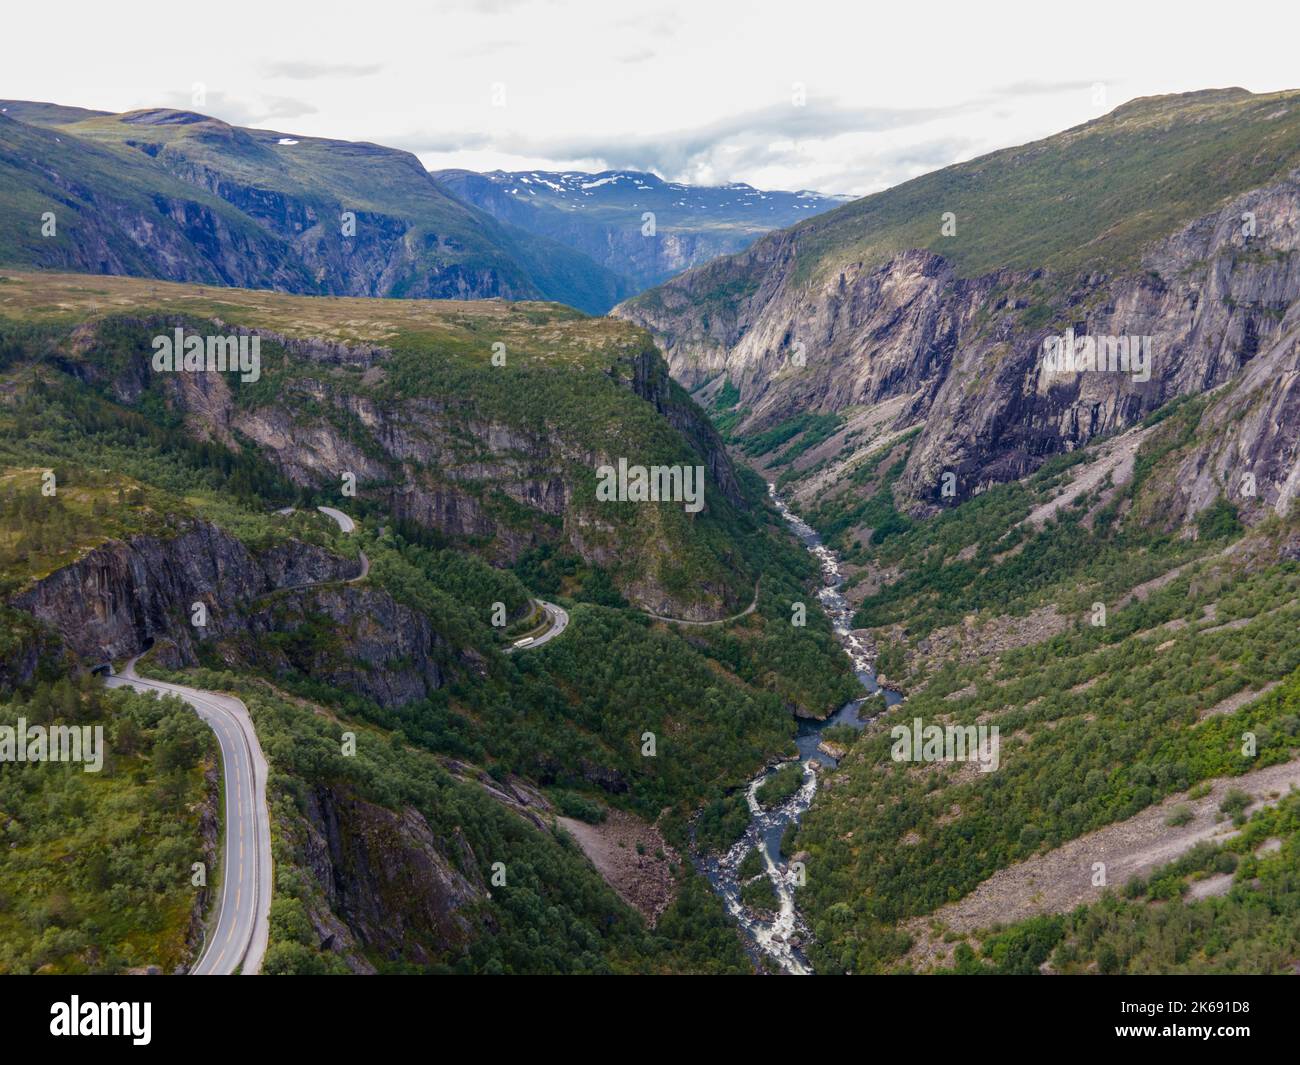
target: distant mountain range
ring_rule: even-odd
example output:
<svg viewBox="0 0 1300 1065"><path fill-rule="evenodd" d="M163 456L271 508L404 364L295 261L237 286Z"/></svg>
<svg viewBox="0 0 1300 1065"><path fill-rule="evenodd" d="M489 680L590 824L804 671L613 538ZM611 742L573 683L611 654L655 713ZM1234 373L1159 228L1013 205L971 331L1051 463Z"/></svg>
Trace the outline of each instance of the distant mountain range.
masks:
<svg viewBox="0 0 1300 1065"><path fill-rule="evenodd" d="M742 182L718 186L697 186L665 181L650 172L611 170L597 173L538 171L476 173L464 170L434 171L435 178L453 195L505 222L570 246L627 281L633 291L640 291L720 255L740 251L762 234L844 204L848 197L827 196L811 191L762 191ZM647 212L653 214L653 232L648 224Z"/></svg>
<svg viewBox="0 0 1300 1065"><path fill-rule="evenodd" d="M763 193L744 185L696 189L640 174L478 175L454 170L431 176L413 154L369 143L332 140L238 127L196 112L159 108L116 114L44 103L0 100L0 264L272 289L299 294L440 298L545 299L597 314L673 273L743 247L761 234L837 203L812 193ZM656 213L657 235L641 235L645 210Z"/></svg>
<svg viewBox="0 0 1300 1065"><path fill-rule="evenodd" d="M15 101L0 101L0 263L275 289L291 293L439 298L549 299L598 314L629 289L615 275L565 246L501 223L447 195L411 153L373 145L240 128L198 113L163 109L113 114ZM55 214L55 235L42 235L42 215Z"/></svg>

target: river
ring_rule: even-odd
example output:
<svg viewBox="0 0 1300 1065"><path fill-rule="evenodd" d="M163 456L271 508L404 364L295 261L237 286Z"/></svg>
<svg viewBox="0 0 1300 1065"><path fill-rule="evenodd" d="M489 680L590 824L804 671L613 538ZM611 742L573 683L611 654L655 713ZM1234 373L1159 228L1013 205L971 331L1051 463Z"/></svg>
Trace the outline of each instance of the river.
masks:
<svg viewBox="0 0 1300 1065"><path fill-rule="evenodd" d="M768 483L769 496L794 533L819 562L824 583L817 595L864 689L863 696L847 703L824 721L800 720L795 741L803 767L803 785L788 801L765 811L754 797L758 789L784 762L770 764L746 786L745 793L752 819L743 837L723 855L708 855L701 860L701 868L743 930L752 958L768 957L782 972L800 976L814 971L801 947L809 941L808 929L794 902L797 871L790 868L780 854L780 842L788 826L798 823L811 804L817 790L820 769L836 765L835 759L817 748L824 730L834 725L847 725L860 730L867 722L859 719L858 711L867 696L879 691L870 657L852 630L853 610L840 590L843 580L838 555L822 543L820 536L776 495L774 484ZM737 869L751 849L759 847L780 905L771 920L752 913L739 899L742 883ZM883 694L888 705L898 704L903 696L886 688Z"/></svg>

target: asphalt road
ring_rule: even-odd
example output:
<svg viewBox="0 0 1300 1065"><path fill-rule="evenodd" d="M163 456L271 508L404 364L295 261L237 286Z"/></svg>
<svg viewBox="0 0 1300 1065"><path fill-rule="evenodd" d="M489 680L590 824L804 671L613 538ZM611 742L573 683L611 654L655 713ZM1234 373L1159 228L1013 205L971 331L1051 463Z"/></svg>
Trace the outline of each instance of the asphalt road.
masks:
<svg viewBox="0 0 1300 1065"><path fill-rule="evenodd" d="M336 522L342 532L346 534L355 531L355 522L347 515L341 511L331 507L319 506L317 510ZM359 552L359 558L361 565L361 569L357 576L348 579L347 583L353 583L363 579L369 574L370 564L368 558L364 552ZM285 515L292 514L295 508L281 508L277 513ZM307 584L292 587L311 587Z"/></svg>
<svg viewBox="0 0 1300 1065"><path fill-rule="evenodd" d="M272 867L269 815L266 800L267 764L246 706L239 698L137 677L133 658L120 674L105 677L107 687L129 687L144 693L174 694L183 700L212 728L220 745L225 795L225 843L222 860L221 887L216 919L190 975L257 974L267 946ZM210 881L217 870L208 870Z"/></svg>
<svg viewBox="0 0 1300 1065"><path fill-rule="evenodd" d="M545 633L535 639L532 643L522 647L506 647L506 653L512 653L516 651L531 650L541 646L559 636L565 629L569 622L569 615L563 608L557 605L539 600L535 600L550 619L550 626Z"/></svg>
<svg viewBox="0 0 1300 1065"><path fill-rule="evenodd" d="M316 510L334 520L339 526L340 530L344 533L352 533L355 529L355 523L348 515L334 508L324 506L320 506Z"/></svg>
<svg viewBox="0 0 1300 1065"><path fill-rule="evenodd" d="M759 587L758 581L756 582L753 602L744 610L727 618L705 621L699 621L674 618L658 615L648 611L642 611L648 616L654 619L680 625L704 627L722 625L738 620L754 612L757 606Z"/></svg>
<svg viewBox="0 0 1300 1065"><path fill-rule="evenodd" d="M106 676L105 683L110 688L129 687L144 693L174 694L184 701L214 730L221 752L225 799L225 841L222 858L221 887L214 923L190 975L257 974L267 949L269 909L272 890L272 864L269 816L266 797L267 764L245 703L232 696L139 677L134 670L138 656L130 660L120 674ZM355 531L352 518L334 508L318 507L346 533ZM353 581L363 579L369 572L369 560L361 553L361 572ZM208 870L209 882L219 872Z"/></svg>

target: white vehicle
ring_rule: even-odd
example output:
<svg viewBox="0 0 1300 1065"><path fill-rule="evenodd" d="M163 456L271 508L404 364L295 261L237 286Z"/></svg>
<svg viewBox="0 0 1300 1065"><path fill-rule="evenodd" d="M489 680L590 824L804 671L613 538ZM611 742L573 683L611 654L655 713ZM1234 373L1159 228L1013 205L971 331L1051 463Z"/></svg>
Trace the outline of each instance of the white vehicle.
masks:
<svg viewBox="0 0 1300 1065"><path fill-rule="evenodd" d="M529 636L514 642L512 646L516 648L524 647L534 642L534 637Z"/></svg>

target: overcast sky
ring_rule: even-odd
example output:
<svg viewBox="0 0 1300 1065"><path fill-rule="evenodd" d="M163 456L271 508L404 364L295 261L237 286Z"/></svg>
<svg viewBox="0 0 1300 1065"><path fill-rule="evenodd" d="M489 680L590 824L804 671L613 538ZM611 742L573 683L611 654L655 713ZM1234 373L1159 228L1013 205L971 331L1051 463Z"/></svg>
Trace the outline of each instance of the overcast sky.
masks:
<svg viewBox="0 0 1300 1065"><path fill-rule="evenodd" d="M693 183L745 181L759 187L865 194L935 168L1068 128L1136 96L1238 85L1259 93L1300 86L1295 2L1095 2L1070 4L981 2L772 0L666 2L611 0L465 0L272 3L271 1L91 3L12 4L5 13L6 58L0 73L0 95L116 111L159 105L190 107L196 82L206 89L201 110L236 123L311 135L367 140L409 148L430 167L580 169L637 168Z"/></svg>

